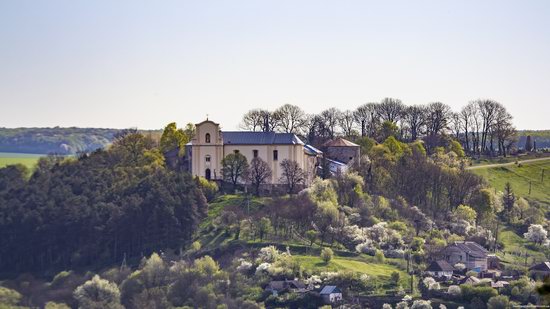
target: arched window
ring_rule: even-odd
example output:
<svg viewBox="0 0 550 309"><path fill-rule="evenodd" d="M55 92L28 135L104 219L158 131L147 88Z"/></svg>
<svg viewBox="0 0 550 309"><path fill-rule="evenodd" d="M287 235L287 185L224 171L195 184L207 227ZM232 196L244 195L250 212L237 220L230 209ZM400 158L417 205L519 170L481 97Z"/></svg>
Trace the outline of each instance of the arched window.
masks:
<svg viewBox="0 0 550 309"><path fill-rule="evenodd" d="M210 134L208 133L206 133L205 137L205 141L206 143L210 143L211 141Z"/></svg>
<svg viewBox="0 0 550 309"><path fill-rule="evenodd" d="M205 177L207 180L211 180L211 171L210 169L206 169L205 172Z"/></svg>

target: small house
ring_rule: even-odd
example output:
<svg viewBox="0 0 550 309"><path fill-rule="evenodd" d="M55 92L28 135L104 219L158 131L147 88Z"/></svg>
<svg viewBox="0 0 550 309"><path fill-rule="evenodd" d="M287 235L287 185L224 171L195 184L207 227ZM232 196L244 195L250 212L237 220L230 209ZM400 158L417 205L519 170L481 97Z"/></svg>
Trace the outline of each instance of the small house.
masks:
<svg viewBox="0 0 550 309"><path fill-rule="evenodd" d="M342 292L337 286L324 286L320 293L320 295L326 304L327 303L335 303L340 301L343 299Z"/></svg>
<svg viewBox="0 0 550 309"><path fill-rule="evenodd" d="M272 281L268 283L264 290L271 293L272 295L277 296L282 293L287 292L294 292L303 293L307 291L307 286L303 282L296 280L283 280L281 281Z"/></svg>
<svg viewBox="0 0 550 309"><path fill-rule="evenodd" d="M547 277L550 277L550 262L541 262L543 263L536 264L530 267L529 271L532 277L536 278L543 279Z"/></svg>
<svg viewBox="0 0 550 309"><path fill-rule="evenodd" d="M465 265L467 270L472 270L478 272L486 271L488 268L488 251L476 242L470 241L457 241L450 244L441 251L440 257L448 262L449 264L454 265L458 263L461 263Z"/></svg>
<svg viewBox="0 0 550 309"><path fill-rule="evenodd" d="M426 270L427 274L433 277L440 278L451 278L453 274L454 268L454 267L444 260L436 260L431 263Z"/></svg>

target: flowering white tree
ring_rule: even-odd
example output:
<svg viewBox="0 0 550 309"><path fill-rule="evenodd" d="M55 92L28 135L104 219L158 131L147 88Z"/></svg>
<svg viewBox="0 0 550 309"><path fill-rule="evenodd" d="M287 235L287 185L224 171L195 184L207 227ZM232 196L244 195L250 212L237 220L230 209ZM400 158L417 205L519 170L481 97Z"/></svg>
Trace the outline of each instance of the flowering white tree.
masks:
<svg viewBox="0 0 550 309"><path fill-rule="evenodd" d="M543 227L542 225L538 224L531 224L528 229L528 233L524 233L524 237L528 240L536 243L542 245L547 239L547 232Z"/></svg>

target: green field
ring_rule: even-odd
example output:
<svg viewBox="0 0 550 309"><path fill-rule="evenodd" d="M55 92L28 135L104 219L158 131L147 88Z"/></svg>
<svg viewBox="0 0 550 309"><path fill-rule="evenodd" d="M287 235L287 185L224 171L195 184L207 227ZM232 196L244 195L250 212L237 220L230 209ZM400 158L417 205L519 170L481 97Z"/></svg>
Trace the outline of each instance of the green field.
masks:
<svg viewBox="0 0 550 309"><path fill-rule="evenodd" d="M293 255L296 260L307 270L312 271L351 271L366 274L373 278L376 278L382 282L387 283L392 272L398 272L400 275L400 282L401 286L406 287L409 285L409 276L402 270L393 265L386 263L383 264L363 261L362 257L355 258L335 257L327 264L318 256L300 255Z"/></svg>
<svg viewBox="0 0 550 309"><path fill-rule="evenodd" d="M535 200L550 206L550 159L542 161L521 163L520 165L511 165L473 169L471 171L485 178L494 189L501 191L504 189L506 182L510 182L513 190L516 195L531 200ZM544 181L540 181L543 169L545 174ZM531 192L529 195L529 187L531 183Z"/></svg>
<svg viewBox="0 0 550 309"><path fill-rule="evenodd" d="M506 228L499 232L499 240L504 244L504 250L507 254L500 253L498 254L501 259L505 263L509 264L512 268L525 267L525 262L524 254L529 255L527 260L528 266L535 263L545 261L546 258L543 252L533 250L530 246L531 244L525 239L519 235L518 235L511 229ZM514 253L513 252L522 254L522 256L518 256L510 253Z"/></svg>
<svg viewBox="0 0 550 309"><path fill-rule="evenodd" d="M45 156L40 154L32 154L12 153L8 153L0 152L0 168L4 167L8 165L18 164L22 164L26 166L31 169L34 167L40 157Z"/></svg>

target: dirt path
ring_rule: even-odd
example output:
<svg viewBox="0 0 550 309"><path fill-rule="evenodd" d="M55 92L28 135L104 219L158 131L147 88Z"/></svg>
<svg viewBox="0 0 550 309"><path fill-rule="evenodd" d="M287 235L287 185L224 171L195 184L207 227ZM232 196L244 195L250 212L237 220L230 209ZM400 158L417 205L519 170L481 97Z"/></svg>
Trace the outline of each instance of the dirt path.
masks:
<svg viewBox="0 0 550 309"><path fill-rule="evenodd" d="M467 170L480 169L485 168L489 168L505 166L510 166L515 165L515 162L511 162L507 163L491 164L486 165L482 165L472 166L466 167ZM523 160L519 160L518 163L528 163L532 162L550 160L550 157L543 157L545 158L540 158Z"/></svg>

